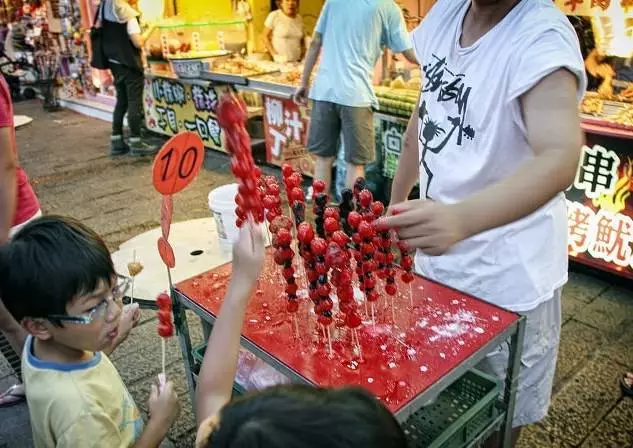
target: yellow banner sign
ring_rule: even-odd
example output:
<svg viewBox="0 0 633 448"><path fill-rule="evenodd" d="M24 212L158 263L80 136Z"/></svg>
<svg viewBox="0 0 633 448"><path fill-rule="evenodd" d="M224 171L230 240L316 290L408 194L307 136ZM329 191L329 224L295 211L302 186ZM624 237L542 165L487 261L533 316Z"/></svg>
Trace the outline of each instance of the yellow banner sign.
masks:
<svg viewBox="0 0 633 448"><path fill-rule="evenodd" d="M147 129L170 137L182 131L190 131L198 133L202 139L206 147L213 149L224 151L224 137L223 132L217 120L216 111L221 95L232 88L228 86L217 86L205 81L187 81L176 79L157 77L147 77L145 81L144 104Z"/></svg>

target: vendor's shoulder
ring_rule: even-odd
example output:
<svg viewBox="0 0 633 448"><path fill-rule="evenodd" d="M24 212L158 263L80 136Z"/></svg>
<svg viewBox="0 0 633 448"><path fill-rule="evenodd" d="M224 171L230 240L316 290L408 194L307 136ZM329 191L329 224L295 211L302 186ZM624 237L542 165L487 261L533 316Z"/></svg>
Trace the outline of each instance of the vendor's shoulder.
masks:
<svg viewBox="0 0 633 448"><path fill-rule="evenodd" d="M526 35L541 35L553 31L560 33L574 35L575 32L571 24L563 12L550 0L534 0L519 6L524 8L518 16L517 22L512 24L515 34L517 40L523 40Z"/></svg>

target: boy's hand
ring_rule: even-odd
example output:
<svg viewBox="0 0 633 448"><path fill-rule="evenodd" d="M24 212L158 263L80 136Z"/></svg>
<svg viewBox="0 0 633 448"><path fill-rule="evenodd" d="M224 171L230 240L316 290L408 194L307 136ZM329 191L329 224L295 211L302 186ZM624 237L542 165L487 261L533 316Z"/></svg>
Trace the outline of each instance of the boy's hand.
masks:
<svg viewBox="0 0 633 448"><path fill-rule="evenodd" d="M169 428L176 420L180 412L180 407L177 394L174 390L174 386L171 381L167 381L161 393L156 384L152 384L150 396L148 403L150 421L155 421L160 425Z"/></svg>
<svg viewBox="0 0 633 448"><path fill-rule="evenodd" d="M392 228L396 230L401 241L406 242L411 249L419 249L427 255L436 256L442 255L455 245L467 237L464 230L456 209L457 205L448 205L426 200L412 200L389 206L389 212L390 216L379 219L376 223L377 229L386 228Z"/></svg>
<svg viewBox="0 0 633 448"><path fill-rule="evenodd" d="M262 269L265 251L265 244L263 235L261 231L261 227L248 222L240 230L239 237L233 247L233 268L232 283L236 286L248 288L250 290L259 276Z"/></svg>

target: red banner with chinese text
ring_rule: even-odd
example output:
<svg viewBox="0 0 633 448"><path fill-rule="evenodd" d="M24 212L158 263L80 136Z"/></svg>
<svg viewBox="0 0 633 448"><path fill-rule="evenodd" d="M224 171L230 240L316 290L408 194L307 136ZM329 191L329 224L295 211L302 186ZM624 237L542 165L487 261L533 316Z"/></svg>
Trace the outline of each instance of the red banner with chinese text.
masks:
<svg viewBox="0 0 633 448"><path fill-rule="evenodd" d="M588 146L583 147L580 165L573 185L567 192L570 256L580 262L604 269L625 277L633 278L633 152L626 148L631 141L587 134Z"/></svg>
<svg viewBox="0 0 633 448"><path fill-rule="evenodd" d="M314 157L307 152L306 145L310 119L308 108L299 106L290 99L263 95L264 111L264 126L267 156L267 162L279 166L285 163L291 164L295 170L311 177L314 173Z"/></svg>
<svg viewBox="0 0 633 448"><path fill-rule="evenodd" d="M554 0L559 9L568 15L585 16L607 16L614 12L620 12L628 13L633 12L633 5L631 0Z"/></svg>

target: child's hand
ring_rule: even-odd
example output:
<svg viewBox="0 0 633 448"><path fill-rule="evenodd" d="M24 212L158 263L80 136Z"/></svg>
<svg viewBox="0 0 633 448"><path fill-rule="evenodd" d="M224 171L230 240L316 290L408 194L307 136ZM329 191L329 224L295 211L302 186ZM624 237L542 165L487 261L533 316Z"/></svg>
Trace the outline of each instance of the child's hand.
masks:
<svg viewBox="0 0 633 448"><path fill-rule="evenodd" d="M150 416L150 420L154 420L165 427L169 427L174 423L178 416L180 411L180 406L178 401L178 397L174 389L173 383L171 381L167 381L161 393L159 393L158 385L152 384L150 397L148 403L149 412Z"/></svg>
<svg viewBox="0 0 633 448"><path fill-rule="evenodd" d="M237 286L242 286L246 287L250 290L257 279L262 269L265 250L264 238L260 227L248 223L241 228L239 237L233 247L233 268L232 283Z"/></svg>

